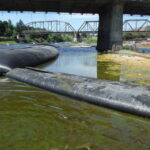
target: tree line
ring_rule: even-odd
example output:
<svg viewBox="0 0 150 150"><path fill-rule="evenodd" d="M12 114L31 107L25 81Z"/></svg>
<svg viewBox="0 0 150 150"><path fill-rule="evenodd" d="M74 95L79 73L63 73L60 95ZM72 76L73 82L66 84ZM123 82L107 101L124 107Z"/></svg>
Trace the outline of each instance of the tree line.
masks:
<svg viewBox="0 0 150 150"><path fill-rule="evenodd" d="M11 21L12 20L7 20L9 21L0 21L0 36L14 38L16 38L18 33L19 35L22 31L27 29L27 28L23 22L22 20L18 20L20 21L15 24L17 25L13 25Z"/></svg>

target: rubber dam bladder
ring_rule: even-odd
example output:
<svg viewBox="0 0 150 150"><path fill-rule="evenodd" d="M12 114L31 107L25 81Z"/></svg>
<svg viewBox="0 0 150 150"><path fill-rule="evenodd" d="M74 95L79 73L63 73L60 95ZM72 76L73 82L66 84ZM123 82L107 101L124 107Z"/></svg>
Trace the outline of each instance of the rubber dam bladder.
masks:
<svg viewBox="0 0 150 150"><path fill-rule="evenodd" d="M54 47L50 46L38 45L40 46L33 46L24 48L12 49L8 50L0 51L0 75L7 73L9 71L14 68L21 67L27 67L36 66L41 64L52 60L56 58L59 54L58 50Z"/></svg>
<svg viewBox="0 0 150 150"><path fill-rule="evenodd" d="M133 85L117 82L102 80L91 78L80 76L73 75L60 73L49 72L32 68L28 68L24 69L20 68L16 68L7 73L6 76L13 79L47 90L52 92L66 96L67 96L76 100L87 102L93 104L110 108L129 113L137 115L146 117L150 117L150 88L145 86Z"/></svg>

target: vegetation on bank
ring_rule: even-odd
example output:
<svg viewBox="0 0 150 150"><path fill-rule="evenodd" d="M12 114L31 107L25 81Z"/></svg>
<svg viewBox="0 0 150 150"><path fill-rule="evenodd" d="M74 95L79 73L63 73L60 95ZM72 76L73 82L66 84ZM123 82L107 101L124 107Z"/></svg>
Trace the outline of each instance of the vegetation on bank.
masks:
<svg viewBox="0 0 150 150"><path fill-rule="evenodd" d="M146 37L150 37L150 33L123 33L123 40L125 41L134 40L138 40L136 41L143 39L148 38ZM150 32L150 26L149 28L147 27Z"/></svg>
<svg viewBox="0 0 150 150"><path fill-rule="evenodd" d="M123 46L123 49L132 51L136 51L136 47L134 46Z"/></svg>
<svg viewBox="0 0 150 150"><path fill-rule="evenodd" d="M27 29L27 28L21 19L18 23L15 24L17 25L13 25L11 21L12 20L7 20L9 21L0 21L0 37L6 37L13 38L17 38L17 35L22 33L22 31Z"/></svg>
<svg viewBox="0 0 150 150"><path fill-rule="evenodd" d="M150 75L150 57L146 55L138 53L129 54L123 53L112 53L108 54L101 54L97 56L98 66L99 70L98 75L99 78L104 79L116 81L121 81L121 80L127 83L144 85L146 86L150 86L149 73Z"/></svg>
<svg viewBox="0 0 150 150"><path fill-rule="evenodd" d="M16 44L18 42L14 41L0 41L0 44Z"/></svg>
<svg viewBox="0 0 150 150"><path fill-rule="evenodd" d="M71 35L67 34L54 33L52 34L38 35L30 35L26 34L24 37L26 43L49 43L64 42L71 42L73 39L73 35L69 34Z"/></svg>
<svg viewBox="0 0 150 150"><path fill-rule="evenodd" d="M97 42L97 37L95 36L93 37L87 37L89 38L85 39L85 43L88 44L96 44Z"/></svg>

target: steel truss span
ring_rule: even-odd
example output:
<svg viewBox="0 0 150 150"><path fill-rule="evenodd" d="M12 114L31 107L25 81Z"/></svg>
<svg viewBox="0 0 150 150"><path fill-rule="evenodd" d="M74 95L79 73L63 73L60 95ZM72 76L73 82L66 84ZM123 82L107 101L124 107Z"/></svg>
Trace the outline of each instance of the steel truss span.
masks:
<svg viewBox="0 0 150 150"><path fill-rule="evenodd" d="M40 33L40 34L44 33L42 34L53 33L75 33L76 31L75 29L70 23L57 20L52 20L54 21L39 21L31 22L27 24L26 23L27 30L23 31L23 33L32 34L36 34Z"/></svg>
<svg viewBox="0 0 150 150"><path fill-rule="evenodd" d="M39 21L31 22L27 24L26 23L27 30L23 31L23 34L41 34L58 33L91 33L96 34L98 31L99 21L86 21L82 24L78 30L75 29L70 23L57 20L54 20L50 21ZM146 19L134 19L130 20L125 20L123 23L123 32L132 32L147 33L149 32L150 34L150 20Z"/></svg>

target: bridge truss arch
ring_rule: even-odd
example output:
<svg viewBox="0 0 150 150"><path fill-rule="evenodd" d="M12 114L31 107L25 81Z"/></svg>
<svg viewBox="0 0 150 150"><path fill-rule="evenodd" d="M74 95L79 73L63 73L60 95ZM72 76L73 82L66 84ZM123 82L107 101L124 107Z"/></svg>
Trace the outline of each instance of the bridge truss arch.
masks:
<svg viewBox="0 0 150 150"><path fill-rule="evenodd" d="M76 33L76 31L72 25L70 23L62 21L57 20L53 20L51 21L39 21L31 22L25 25L27 28L27 30L23 31L23 33L32 34L38 34L38 33L42 34L46 33L44 34L53 33Z"/></svg>
<svg viewBox="0 0 150 150"><path fill-rule="evenodd" d="M92 33L97 33L98 31L99 21L85 21L80 27L78 30L78 33L89 33L87 32Z"/></svg>
<svg viewBox="0 0 150 150"><path fill-rule="evenodd" d="M123 24L123 31L126 32L150 32L150 21L147 19L134 19L130 20L125 20Z"/></svg>
<svg viewBox="0 0 150 150"><path fill-rule="evenodd" d="M75 29L70 23L57 20L52 20L54 21L41 21L31 22L27 24L26 23L27 30L23 31L23 34L40 34L57 33L73 33L76 37L77 33L87 33L96 34L98 33L99 21L86 21L82 24L78 30ZM123 32L129 32L146 33L150 32L150 20L146 19L133 19L131 20L125 20L123 23Z"/></svg>

